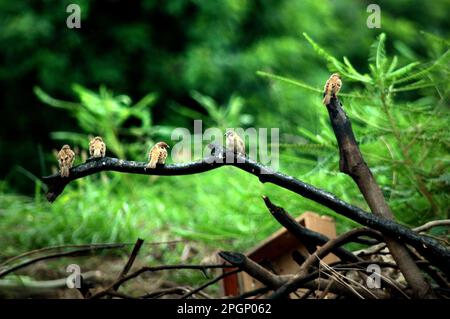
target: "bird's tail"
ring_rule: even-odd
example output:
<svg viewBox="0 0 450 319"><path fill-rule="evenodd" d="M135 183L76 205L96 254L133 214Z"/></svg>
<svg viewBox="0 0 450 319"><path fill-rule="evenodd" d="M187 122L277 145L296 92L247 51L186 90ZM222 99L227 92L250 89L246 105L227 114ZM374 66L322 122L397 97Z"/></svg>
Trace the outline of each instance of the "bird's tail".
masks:
<svg viewBox="0 0 450 319"><path fill-rule="evenodd" d="M97 158L98 157L102 157L101 150L100 148L95 148L93 153L93 157Z"/></svg>
<svg viewBox="0 0 450 319"><path fill-rule="evenodd" d="M159 155L159 153L157 152L152 152L150 158L150 160L146 167L149 168L156 168L156 165L158 161Z"/></svg>
<svg viewBox="0 0 450 319"><path fill-rule="evenodd" d="M62 166L64 167L61 167L60 173L62 177L68 177L69 175L69 168L66 166Z"/></svg>
<svg viewBox="0 0 450 319"><path fill-rule="evenodd" d="M325 94L325 95L323 99L323 103L324 105L328 105L330 103L331 95L329 94Z"/></svg>

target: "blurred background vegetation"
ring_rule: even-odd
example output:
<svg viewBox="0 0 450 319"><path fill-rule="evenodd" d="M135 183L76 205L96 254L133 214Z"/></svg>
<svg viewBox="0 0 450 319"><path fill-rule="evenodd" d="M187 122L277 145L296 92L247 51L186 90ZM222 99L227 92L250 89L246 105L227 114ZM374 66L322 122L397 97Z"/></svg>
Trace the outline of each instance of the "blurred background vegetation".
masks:
<svg viewBox="0 0 450 319"><path fill-rule="evenodd" d="M194 119L202 119L205 127L280 127L280 171L334 193L350 203L368 209L352 180L339 172L337 147L320 93L330 72L339 71L343 77L342 99L365 157L399 221L411 226L436 218L448 218L450 186L449 162L450 134L448 129L449 65L449 1L377 1L381 8L381 29L369 29L366 25L368 1L265 0L77 1L0 1L0 135L0 258L48 245L135 241L137 237L152 241L187 239L194 241L198 252L226 249L246 250L279 227L265 209L260 196L266 195L296 216L306 210L336 216L339 233L355 225L325 208L271 185L261 185L257 179L229 166L200 175L177 177L152 177L105 173L75 181L53 204L46 203L39 177L56 171L55 151L67 142L76 148L76 165L85 160L89 136L102 135L107 143L109 156L145 161L147 151L154 141L169 140L172 129L178 127L192 128ZM81 7L81 29L67 29L66 5L77 2ZM181 245L168 258L177 259L183 249Z"/></svg>

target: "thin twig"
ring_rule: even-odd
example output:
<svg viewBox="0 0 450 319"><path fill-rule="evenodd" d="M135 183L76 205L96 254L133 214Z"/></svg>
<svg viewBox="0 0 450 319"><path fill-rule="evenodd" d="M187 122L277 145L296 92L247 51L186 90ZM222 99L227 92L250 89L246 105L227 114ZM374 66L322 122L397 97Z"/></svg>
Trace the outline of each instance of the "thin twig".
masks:
<svg viewBox="0 0 450 319"><path fill-rule="evenodd" d="M145 240L143 240L139 238L137 240L129 258L126 264L121 272L118 277L116 281L120 280L122 278L128 273L131 268L144 241ZM112 291L116 291L120 288L120 283L117 284L112 287Z"/></svg>
<svg viewBox="0 0 450 319"><path fill-rule="evenodd" d="M427 231L430 229L435 227L442 226L450 227L450 219L446 219L442 220L436 220L428 222L418 227L412 229L418 233L421 232Z"/></svg>
<svg viewBox="0 0 450 319"><path fill-rule="evenodd" d="M189 289L185 287L180 286L178 287L174 287L157 290L151 292L144 295L140 296L140 298L145 299L149 299L158 298L165 295L175 294L178 295L182 295L185 293L190 291Z"/></svg>
<svg viewBox="0 0 450 319"><path fill-rule="evenodd" d="M143 267L136 271L116 281L104 290L98 292L90 297L92 299L96 299L100 298L104 296L116 285L120 285L127 281L136 277L146 272L155 272L165 270L193 269L202 270L206 269L227 268L233 268L235 267L225 264L196 265L182 264L178 264L176 265L166 265L151 267Z"/></svg>
<svg viewBox="0 0 450 319"><path fill-rule="evenodd" d="M345 233L335 238L330 240L324 245L318 249L315 253L308 257L301 267L300 273L306 273L309 269L318 259L322 259L337 247L339 247L351 241L359 236L364 235L373 235L374 231L368 228L356 228ZM361 261L360 259L356 259L356 261Z"/></svg>
<svg viewBox="0 0 450 319"><path fill-rule="evenodd" d="M235 269L228 272L224 272L220 275L216 277L197 288L187 293L180 297L180 299L186 299L191 296L195 294L200 292L207 287L229 276L237 273L241 271L240 269Z"/></svg>

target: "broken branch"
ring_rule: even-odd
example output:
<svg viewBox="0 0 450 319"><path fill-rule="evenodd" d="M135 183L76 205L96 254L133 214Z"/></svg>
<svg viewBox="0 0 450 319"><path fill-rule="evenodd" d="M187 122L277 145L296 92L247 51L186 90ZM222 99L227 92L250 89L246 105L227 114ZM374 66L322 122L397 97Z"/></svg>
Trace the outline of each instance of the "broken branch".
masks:
<svg viewBox="0 0 450 319"><path fill-rule="evenodd" d="M293 177L277 172L273 172L268 168L248 158L222 151L213 151L213 155L196 162L158 166L154 169L145 169L146 163L142 162L129 161L106 157L81 164L71 169L69 177L64 178L57 174L41 178L43 182L48 186L47 197L49 201L55 200L62 192L67 184L74 180L103 171L114 171L135 174L169 176L195 174L205 172L226 165L234 166L258 177L262 183L268 182L289 190L331 209L337 213L349 218L363 225L377 230L385 235L394 237L414 247L444 272L450 269L450 249L442 245L430 237L420 235L406 227L393 221L367 212L357 207L343 201L330 193L303 182ZM233 156L235 160L231 163L225 163L224 159Z"/></svg>

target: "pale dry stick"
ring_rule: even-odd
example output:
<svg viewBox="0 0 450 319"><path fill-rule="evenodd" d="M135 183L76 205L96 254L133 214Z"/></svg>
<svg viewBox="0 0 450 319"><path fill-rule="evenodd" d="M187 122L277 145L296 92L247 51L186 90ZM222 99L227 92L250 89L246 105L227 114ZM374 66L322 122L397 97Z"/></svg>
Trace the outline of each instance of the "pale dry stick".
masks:
<svg viewBox="0 0 450 319"><path fill-rule="evenodd" d="M345 282L345 280L346 280L355 285L358 286L376 299L379 298L363 285L354 280L343 275L338 272L319 259L320 265L333 275L331 276L343 284L349 286L349 289L352 289L355 293L356 294L360 295L362 299L366 299L364 297L357 293L357 291L350 285Z"/></svg>
<svg viewBox="0 0 450 319"><path fill-rule="evenodd" d="M331 277L329 281L329 283L325 289L324 289L319 297L319 299L324 299L329 292L329 288L330 289L334 282L333 278Z"/></svg>
<svg viewBox="0 0 450 319"><path fill-rule="evenodd" d="M50 280L41 281L37 281L29 279L22 281L15 279L4 279L0 280L0 291L13 290L21 290L33 292L50 291L54 292L56 289L67 288L67 277L62 278ZM102 279L102 272L98 271L88 271L84 273L80 274L84 280L99 281Z"/></svg>
<svg viewBox="0 0 450 319"><path fill-rule="evenodd" d="M430 230L432 228L440 226L445 226L450 227L450 219L446 219L442 220L436 220L428 222L418 227L412 229L418 233L421 232L422 232Z"/></svg>
<svg viewBox="0 0 450 319"><path fill-rule="evenodd" d="M338 271L351 271L351 270L359 272L365 277L367 277L367 274L363 271L366 271L366 268L362 268L360 267L366 265L375 264L374 263L381 267L386 267L398 269L398 265L392 263L384 262L365 261L363 262L349 264L342 266L338 266L340 265L333 266L333 270L334 269ZM398 287L398 283L395 282L390 278L381 274L380 275L381 279L387 284L391 287L393 288L405 297L405 298L410 299L410 297L401 289L403 288ZM361 266L359 267L352 267L354 266Z"/></svg>

